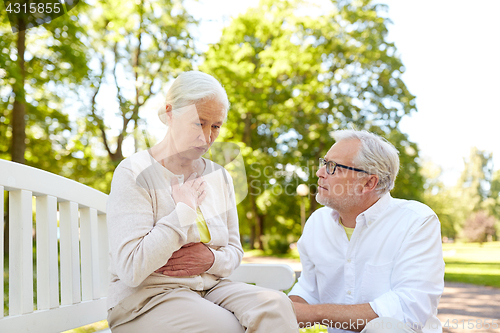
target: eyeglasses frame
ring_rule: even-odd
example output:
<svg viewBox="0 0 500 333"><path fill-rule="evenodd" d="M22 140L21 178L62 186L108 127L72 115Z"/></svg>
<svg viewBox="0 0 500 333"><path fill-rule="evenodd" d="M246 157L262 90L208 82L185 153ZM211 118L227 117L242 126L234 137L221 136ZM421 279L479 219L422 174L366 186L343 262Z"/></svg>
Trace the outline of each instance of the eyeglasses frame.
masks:
<svg viewBox="0 0 500 333"><path fill-rule="evenodd" d="M370 174L370 173L364 170L340 164L336 162L332 161L327 161L327 160L323 158L319 158L320 168L324 166L326 166L326 170L327 174L332 175L334 175L337 168L338 167L359 172L364 172L362 173ZM328 172L328 163L333 163L334 165L333 172L331 173Z"/></svg>

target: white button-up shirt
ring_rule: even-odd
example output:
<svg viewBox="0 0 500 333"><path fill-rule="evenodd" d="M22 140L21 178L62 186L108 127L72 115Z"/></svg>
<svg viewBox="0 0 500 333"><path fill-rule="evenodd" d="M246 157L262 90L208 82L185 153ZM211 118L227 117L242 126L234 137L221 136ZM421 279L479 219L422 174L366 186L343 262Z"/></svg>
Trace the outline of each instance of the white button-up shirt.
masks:
<svg viewBox="0 0 500 333"><path fill-rule="evenodd" d="M297 244L303 269L301 276L289 294L300 296L310 304L357 304L368 303L379 317L390 317L405 323L409 327L417 331L428 332L442 332L442 326L436 315L439 300L444 288L444 263L442 253L440 223L435 213L427 206L418 202L396 199L386 194L372 206L357 217L355 229L349 242L343 227L339 222L339 214L333 209L324 207L313 213L306 223L303 234ZM329 332L338 331L329 327Z"/></svg>

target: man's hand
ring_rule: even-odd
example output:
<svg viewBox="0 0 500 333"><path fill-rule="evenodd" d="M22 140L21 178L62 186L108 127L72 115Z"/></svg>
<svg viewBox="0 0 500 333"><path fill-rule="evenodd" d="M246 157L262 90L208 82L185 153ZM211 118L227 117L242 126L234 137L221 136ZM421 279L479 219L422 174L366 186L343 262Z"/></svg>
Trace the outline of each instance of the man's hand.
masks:
<svg viewBox="0 0 500 333"><path fill-rule="evenodd" d="M298 296L290 296L290 298L293 302L299 327L304 327L305 323L324 322L328 322L330 326L337 325L344 329L360 332L368 322L378 317L369 304L369 303L347 305L341 304L309 304L302 298Z"/></svg>
<svg viewBox="0 0 500 333"><path fill-rule="evenodd" d="M180 249L174 252L166 264L154 272L159 273L169 276L191 276L198 275L207 271L212 266L215 259L214 255L208 247L202 243L190 243L185 245Z"/></svg>

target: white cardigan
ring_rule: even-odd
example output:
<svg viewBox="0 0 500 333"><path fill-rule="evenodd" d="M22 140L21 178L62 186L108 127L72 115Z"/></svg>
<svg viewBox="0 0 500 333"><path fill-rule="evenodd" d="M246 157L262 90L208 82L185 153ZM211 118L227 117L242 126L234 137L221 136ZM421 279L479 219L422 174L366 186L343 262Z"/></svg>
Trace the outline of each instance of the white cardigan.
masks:
<svg viewBox="0 0 500 333"><path fill-rule="evenodd" d="M239 236L238 220L232 178L222 166L205 159L206 166L203 176L206 183L206 197L200 206L212 239L207 244L214 254L215 258L214 264L207 272L197 276L183 277L171 277L153 272L166 263L173 253L186 244L201 241L196 222L196 212L188 206L182 203L175 204L171 194L170 179L175 176L183 183L183 176L177 176L162 166L146 150L133 155L121 162L114 172L110 193L107 204L107 219L110 249L110 267L111 279L108 294L108 308L114 307L119 301L132 294L139 288L152 285L180 284L194 290L207 290L216 285L221 278L229 276L240 264L243 254Z"/></svg>

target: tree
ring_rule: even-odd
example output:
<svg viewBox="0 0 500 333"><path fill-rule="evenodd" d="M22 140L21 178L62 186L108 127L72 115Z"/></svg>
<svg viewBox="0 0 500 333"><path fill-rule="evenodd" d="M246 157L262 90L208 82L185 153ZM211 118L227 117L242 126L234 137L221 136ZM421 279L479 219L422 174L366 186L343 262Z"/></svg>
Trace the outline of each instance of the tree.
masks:
<svg viewBox="0 0 500 333"><path fill-rule="evenodd" d="M462 195L467 198L468 208L471 212L482 210L484 201L489 197L490 185L492 180L493 170L492 154L488 152L479 150L474 146L471 150L469 159L464 159L464 169L458 182L458 187L461 188Z"/></svg>
<svg viewBox="0 0 500 333"><path fill-rule="evenodd" d="M91 46L91 57L95 62L89 75L82 113L87 120L87 130L98 135L112 165L111 171L124 157L123 148L124 142L129 136L134 135L136 149L145 147L144 138L139 142L141 119L139 111L152 96L161 92L166 82L178 74L191 68L191 62L196 54L188 28L196 23L183 7L182 0L160 0L122 1L114 0L112 1L99 1L89 14L88 35L88 42ZM116 102L117 107L110 113L110 105ZM109 96L110 89L115 91L115 96Z"/></svg>
<svg viewBox="0 0 500 333"><path fill-rule="evenodd" d="M71 126L69 116L60 111L64 108L64 93L81 82L87 71L86 46L80 41L83 31L76 16L76 10L71 11L69 15L64 15L53 21L29 30L24 30L27 26L23 16L16 17L20 32L12 33L4 8L0 8L0 49L2 54L0 58L0 120L3 125L0 129L0 158L9 159L15 162L26 164L59 174L67 164L76 163L76 157L66 148L71 139ZM6 223L4 234L5 253L9 252L8 222ZM85 6L82 1L80 7Z"/></svg>
<svg viewBox="0 0 500 333"><path fill-rule="evenodd" d="M472 238L476 237L477 233L481 234L482 227L476 231L470 229L480 225L478 221L483 221L482 215L475 214L481 212L493 217L498 221L498 209L500 202L498 195L498 190L500 187L497 183L499 172L493 173L492 154L472 147L469 158L464 159L464 169L455 186L451 187L447 187L437 180L439 172L431 175L427 166L424 169L427 181L424 196L424 202L428 204L439 216L441 223L443 236L454 238L459 235L467 238L469 234L473 234ZM495 232L491 235L495 236Z"/></svg>
<svg viewBox="0 0 500 333"><path fill-rule="evenodd" d="M472 242L478 242L481 244L486 241L491 239L495 232L496 219L488 214L487 212L481 210L472 214L465 222L463 231L465 238Z"/></svg>
<svg viewBox="0 0 500 333"><path fill-rule="evenodd" d="M500 175L500 170L496 170L493 174L491 181L488 198L484 202L484 206L483 204L484 209L488 212L488 214L496 218L497 222L496 227L497 233L497 237L500 233Z"/></svg>
<svg viewBox="0 0 500 333"><path fill-rule="evenodd" d="M86 48L79 38L84 33L75 16L76 10L53 21L38 27L11 33L6 13L3 9L0 13L0 30L2 35L0 46L3 55L0 59L0 64L4 70L0 78L0 106L2 110L1 119L6 126L2 128L1 157L11 159L16 162L27 164L57 173L62 166L53 159L41 157L55 156L58 147L67 145L70 128L69 117L60 111L64 104L64 93L80 82L86 74L87 68ZM80 7L84 7L83 1ZM19 17L20 22L24 19ZM20 23L21 27L26 24ZM5 140L9 140L8 145Z"/></svg>
<svg viewBox="0 0 500 333"><path fill-rule="evenodd" d="M262 0L260 5L235 19L224 29L220 42L210 47L200 68L216 76L226 88L232 106L225 129L221 135L223 139L241 144L249 172L248 183L250 194L241 207L239 217L248 222L251 246L255 239L263 248L262 237L267 230L298 234L301 226L291 225L289 221L296 221L299 214L299 200L294 191L284 194L284 189L294 188L303 181L314 190L307 205L311 212L317 208L314 193L318 158L323 156L334 142L331 135L333 130L353 127L373 131L386 137L400 148L403 174L399 177L395 192L407 198L416 198L423 183L417 162L418 148L397 128L401 117L415 110L414 96L409 93L401 78L404 68L396 53L396 46L386 41L387 21L377 13L383 8L368 1L334 1L334 9L314 17L299 14L308 3L282 0L278 1ZM282 211L276 203L282 204L288 208ZM261 189L252 195L253 188Z"/></svg>
<svg viewBox="0 0 500 333"><path fill-rule="evenodd" d="M422 174L424 179L426 179L424 186L423 198L423 202L429 206L437 215L441 224L441 235L450 239L456 239L459 231L459 226L458 222L462 216L466 216L463 212L463 207L461 203L462 199L459 192L457 192L455 188L450 188L444 185L439 179L442 173L442 169L429 161L425 161L422 165Z"/></svg>

